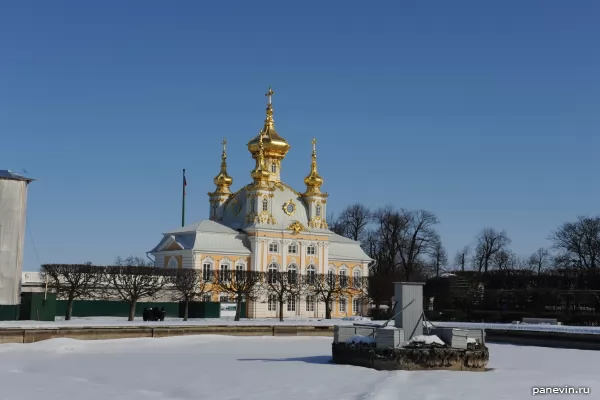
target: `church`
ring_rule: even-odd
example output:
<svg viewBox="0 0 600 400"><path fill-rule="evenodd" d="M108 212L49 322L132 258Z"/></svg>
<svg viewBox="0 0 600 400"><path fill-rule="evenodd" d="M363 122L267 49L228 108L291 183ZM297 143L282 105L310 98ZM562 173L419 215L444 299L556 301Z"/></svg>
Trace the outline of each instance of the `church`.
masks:
<svg viewBox="0 0 600 400"><path fill-rule="evenodd" d="M326 218L328 194L322 191L323 179L318 172L317 164L316 139L312 139L312 152L309 172L304 181L305 186L301 192L281 181L282 165L291 145L275 130L272 101L273 90L269 89L264 125L259 134L248 142L247 147L255 163L248 184L232 192L233 178L227 173L227 141L223 141L222 160L219 173L214 178L215 190L209 193L209 218L163 233L163 238L149 254L153 254L156 266L168 268L200 268L207 277L214 271L226 271L243 270L266 272L270 270L287 271L295 270L300 274L314 273L321 274L331 273L356 278L368 276L369 264L372 260L361 248L359 242L340 236L329 230ZM284 317L324 318L325 305L309 297L284 303ZM362 314L365 305L359 297L348 296L336 299L332 305L332 318ZM278 317L278 303L270 296L262 301L250 302L247 306L248 318ZM211 293L201 300L225 302L229 300L226 294Z"/></svg>

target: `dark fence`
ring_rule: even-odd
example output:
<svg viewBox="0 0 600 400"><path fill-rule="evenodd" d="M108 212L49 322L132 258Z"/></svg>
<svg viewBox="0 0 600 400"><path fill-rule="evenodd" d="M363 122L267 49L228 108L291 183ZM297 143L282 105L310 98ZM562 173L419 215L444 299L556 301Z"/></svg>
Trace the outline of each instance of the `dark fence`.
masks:
<svg viewBox="0 0 600 400"><path fill-rule="evenodd" d="M505 322L520 321L524 318L555 318L565 324L595 326L600 325L600 290L596 289L598 273L590 272L576 274L571 271L562 275L547 275L533 276L526 272L503 272L481 275L467 273L447 278L436 278L428 280L424 289L424 306L428 318L441 321Z"/></svg>

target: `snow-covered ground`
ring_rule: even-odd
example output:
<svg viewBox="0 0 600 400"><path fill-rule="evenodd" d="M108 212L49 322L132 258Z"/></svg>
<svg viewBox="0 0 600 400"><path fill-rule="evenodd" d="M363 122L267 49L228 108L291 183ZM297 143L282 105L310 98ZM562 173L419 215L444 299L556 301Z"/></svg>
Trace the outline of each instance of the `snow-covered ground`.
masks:
<svg viewBox="0 0 600 400"><path fill-rule="evenodd" d="M554 332L590 334L600 334L600 327L578 326L553 325L535 324L525 324L521 323L517 324L487 323L457 322L432 322L433 326L444 327L466 328L479 329L495 329L518 330L543 331Z"/></svg>
<svg viewBox="0 0 600 400"><path fill-rule="evenodd" d="M600 352L500 345L490 345L490 372L407 371L381 372L365 368L330 364L331 338L237 337L203 335L154 339L127 339L103 341L79 341L71 339L55 339L29 344L0 344L0 398L24 400L59 400L84 398L88 400L138 400L142 399L197 400L209 399L222 400L339 399L402 400L515 400L531 398L533 387L564 386L591 387L591 395L582 398L600 398L600 384L597 373L600 357ZM565 398L565 395L548 395L543 398Z"/></svg>

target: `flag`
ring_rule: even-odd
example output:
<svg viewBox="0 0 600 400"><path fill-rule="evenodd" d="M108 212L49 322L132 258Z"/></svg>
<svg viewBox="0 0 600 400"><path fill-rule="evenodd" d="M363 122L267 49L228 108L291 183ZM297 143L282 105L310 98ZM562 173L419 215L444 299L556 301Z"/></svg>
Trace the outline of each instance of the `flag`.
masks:
<svg viewBox="0 0 600 400"><path fill-rule="evenodd" d="M186 194L186 189L187 183L185 175L183 177L183 193L185 197Z"/></svg>

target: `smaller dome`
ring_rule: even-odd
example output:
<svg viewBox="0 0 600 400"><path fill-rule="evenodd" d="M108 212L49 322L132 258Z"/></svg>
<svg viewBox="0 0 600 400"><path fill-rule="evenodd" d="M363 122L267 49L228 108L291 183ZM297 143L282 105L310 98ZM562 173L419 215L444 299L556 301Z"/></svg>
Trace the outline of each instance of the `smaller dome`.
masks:
<svg viewBox="0 0 600 400"><path fill-rule="evenodd" d="M263 128L256 137L249 141L247 145L248 149L251 153L253 158L256 159L259 153L259 144L262 138L264 157L269 158L283 159L289 150L291 145L277 133L274 126L273 111L272 104L268 103L266 110L266 117Z"/></svg>

